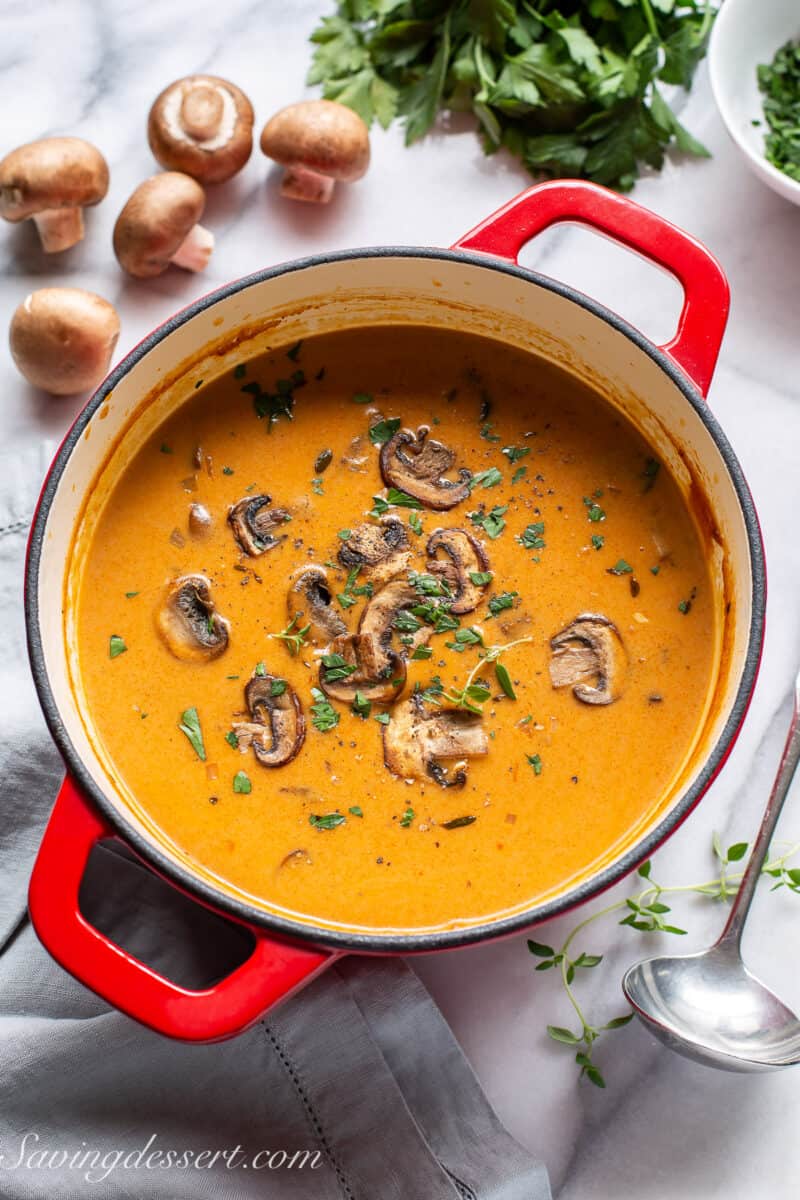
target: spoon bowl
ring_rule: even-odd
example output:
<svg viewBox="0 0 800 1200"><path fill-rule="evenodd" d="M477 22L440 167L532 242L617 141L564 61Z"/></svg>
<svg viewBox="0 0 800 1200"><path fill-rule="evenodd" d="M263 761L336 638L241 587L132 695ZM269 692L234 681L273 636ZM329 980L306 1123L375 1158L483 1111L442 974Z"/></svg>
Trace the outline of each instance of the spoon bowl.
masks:
<svg viewBox="0 0 800 1200"><path fill-rule="evenodd" d="M741 958L741 936L767 855L772 837L800 759L800 674L795 682L792 719L778 771L751 854L720 939L710 949L690 955L653 957L632 966L623 978L623 990L638 1018L668 1047L700 1063L732 1071L752 1072L782 1068L800 1062L800 1020L773 992L748 970Z"/></svg>
<svg viewBox="0 0 800 1200"><path fill-rule="evenodd" d="M730 1071L751 1072L777 1069L800 1062L800 1020L778 997L747 969L732 943L720 943L708 950L688 956L664 956L647 959L630 968L623 980L624 993L636 1013L665 1045L694 1061Z"/></svg>

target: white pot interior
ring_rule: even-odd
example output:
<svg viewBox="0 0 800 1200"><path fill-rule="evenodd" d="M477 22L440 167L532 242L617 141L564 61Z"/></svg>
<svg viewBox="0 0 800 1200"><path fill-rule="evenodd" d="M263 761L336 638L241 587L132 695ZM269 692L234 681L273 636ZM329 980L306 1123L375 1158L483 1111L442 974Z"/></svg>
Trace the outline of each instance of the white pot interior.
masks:
<svg viewBox="0 0 800 1200"><path fill-rule="evenodd" d="M89 506L99 505L119 469L168 411L192 393L196 383L230 371L239 360L311 335L354 326L411 322L466 330L534 351L581 377L626 414L673 471L704 528L715 569L721 640L717 682L695 745L665 798L622 847L616 846L591 872L610 866L675 808L696 780L731 714L747 656L753 598L749 542L741 505L726 462L706 426L668 374L630 338L596 314L539 284L487 264L436 257L368 254L301 267L250 284L218 300L172 330L134 362L91 417L66 462L46 522L38 583L41 640L47 675L67 736L100 790L142 837L181 867L203 874L157 837L136 803L113 778L92 744L90 719L76 699L71 676L75 637L69 622L73 586L75 534ZM209 875L204 880L223 897L233 894ZM60 598L68 615L65 631Z"/></svg>

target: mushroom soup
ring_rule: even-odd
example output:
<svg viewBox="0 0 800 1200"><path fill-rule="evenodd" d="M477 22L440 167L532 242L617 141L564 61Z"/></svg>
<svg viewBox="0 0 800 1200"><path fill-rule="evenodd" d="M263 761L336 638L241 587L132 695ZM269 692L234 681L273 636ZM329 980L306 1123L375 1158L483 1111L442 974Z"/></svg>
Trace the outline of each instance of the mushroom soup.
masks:
<svg viewBox="0 0 800 1200"><path fill-rule="evenodd" d="M414 327L382 327L331 334L276 349L195 390L134 455L101 504L90 501L76 545L76 602L68 616L75 688L90 735L121 797L150 823L160 840L211 873L231 892L322 926L404 931L465 925L530 906L613 858L675 793L702 724L717 667L717 618L703 535L669 470L617 410L575 378L525 352L463 334Z"/></svg>

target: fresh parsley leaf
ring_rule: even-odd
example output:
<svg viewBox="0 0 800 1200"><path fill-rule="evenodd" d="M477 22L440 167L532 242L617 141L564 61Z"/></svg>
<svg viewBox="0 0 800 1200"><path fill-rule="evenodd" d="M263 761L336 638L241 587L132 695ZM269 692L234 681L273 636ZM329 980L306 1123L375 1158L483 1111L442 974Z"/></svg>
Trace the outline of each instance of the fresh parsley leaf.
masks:
<svg viewBox="0 0 800 1200"><path fill-rule="evenodd" d="M239 745L239 741L237 736L234 731L229 731L225 736L225 740L232 748L236 749Z"/></svg>
<svg viewBox="0 0 800 1200"><path fill-rule="evenodd" d="M414 512L410 512L408 519L408 524L414 534L418 536L422 536L423 528L420 517Z"/></svg>
<svg viewBox="0 0 800 1200"><path fill-rule="evenodd" d="M591 543L594 549L598 551L602 549L605 543L605 539L603 535L595 534L591 536Z"/></svg>
<svg viewBox="0 0 800 1200"><path fill-rule="evenodd" d="M524 457L530 454L530 447L507 446L502 449L502 453L506 456L511 464L515 464Z"/></svg>
<svg viewBox="0 0 800 1200"><path fill-rule="evenodd" d="M346 819L343 814L336 812L321 815L309 814L309 824L314 828L323 831L335 829L345 823Z"/></svg>
<svg viewBox="0 0 800 1200"><path fill-rule="evenodd" d="M541 775L543 768L542 761L538 753L533 755L525 755L528 762L532 767L535 775L537 776Z"/></svg>
<svg viewBox="0 0 800 1200"><path fill-rule="evenodd" d="M341 716L332 706L320 689L312 688L311 692L314 702L311 706L312 723L317 730L323 733L328 732L337 726Z"/></svg>
<svg viewBox="0 0 800 1200"><path fill-rule="evenodd" d="M252 791L252 783L248 775L242 769L233 776L233 792L239 794L250 794Z"/></svg>
<svg viewBox="0 0 800 1200"><path fill-rule="evenodd" d="M544 534L545 528L544 522L539 521L529 524L523 532L516 540L526 549L542 549L546 547L546 543L542 535Z"/></svg>
<svg viewBox="0 0 800 1200"><path fill-rule="evenodd" d="M493 573L490 571L481 572L469 571L469 577L474 586L482 587L486 586L492 582L493 578Z"/></svg>
<svg viewBox="0 0 800 1200"><path fill-rule="evenodd" d="M364 696L362 692L356 690L355 696L351 708L352 713L358 716L365 720L369 717L371 710L371 701Z"/></svg>
<svg viewBox="0 0 800 1200"><path fill-rule="evenodd" d="M361 807L357 805L353 805L348 808L348 812L352 815L361 818L363 817L363 811Z"/></svg>
<svg viewBox="0 0 800 1200"><path fill-rule="evenodd" d="M406 828L410 827L415 817L414 809L408 806L400 820L400 826Z"/></svg>
<svg viewBox="0 0 800 1200"><path fill-rule="evenodd" d="M495 506L488 512L482 509L476 510L468 514L470 521L478 527L483 529L487 536L493 540L501 535L506 526L504 515L508 510L508 505L503 506Z"/></svg>
<svg viewBox="0 0 800 1200"><path fill-rule="evenodd" d="M625 575L633 573L633 567L625 560L620 558L615 565L607 569L607 573L617 576Z"/></svg>
<svg viewBox="0 0 800 1200"><path fill-rule="evenodd" d="M181 715L181 719L178 728L184 733L198 757L202 761L206 761L206 754L201 726L197 709L193 707L184 711Z"/></svg>
<svg viewBox="0 0 800 1200"><path fill-rule="evenodd" d="M421 645L416 647L411 656L412 661L426 660L431 658L433 652L430 646Z"/></svg>
<svg viewBox="0 0 800 1200"><path fill-rule="evenodd" d="M496 616L501 612L513 607L514 600L519 594L515 591L507 591L490 598L488 605L489 611L492 616Z"/></svg>
<svg viewBox="0 0 800 1200"><path fill-rule="evenodd" d="M359 405L365 405L373 403L373 397L371 394L363 392L359 392L354 394L352 398L353 402Z"/></svg>
<svg viewBox="0 0 800 1200"><path fill-rule="evenodd" d="M469 481L468 486L470 493L479 486L481 486L486 489L496 486L502 483L503 478L502 473L495 467L493 467L473 475Z"/></svg>
<svg viewBox="0 0 800 1200"><path fill-rule="evenodd" d="M503 663L498 660L495 663L495 671L497 679L505 695L511 699L516 700L516 694L508 671Z"/></svg>
<svg viewBox="0 0 800 1200"><path fill-rule="evenodd" d="M128 648L124 640L121 636L115 634L110 636L109 643L109 657L113 659L126 652Z"/></svg>
<svg viewBox="0 0 800 1200"><path fill-rule="evenodd" d="M376 446L380 446L389 441L399 429L402 423L400 418L391 418L389 419L383 419L370 427L368 432L370 441Z"/></svg>

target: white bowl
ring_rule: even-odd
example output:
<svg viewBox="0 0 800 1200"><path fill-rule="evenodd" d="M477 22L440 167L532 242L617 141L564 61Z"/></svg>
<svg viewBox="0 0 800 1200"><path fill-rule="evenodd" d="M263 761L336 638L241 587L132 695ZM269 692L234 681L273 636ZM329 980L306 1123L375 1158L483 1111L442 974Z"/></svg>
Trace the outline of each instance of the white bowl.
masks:
<svg viewBox="0 0 800 1200"><path fill-rule="evenodd" d="M756 75L757 65L771 62L777 50L788 41L800 37L800 3L796 0L725 0L716 19L709 47L709 67L712 90L719 111L730 135L757 176L777 193L800 206L800 182L795 181L767 161L764 150L764 135L767 130ZM760 120L760 125L753 126L753 120Z"/></svg>

